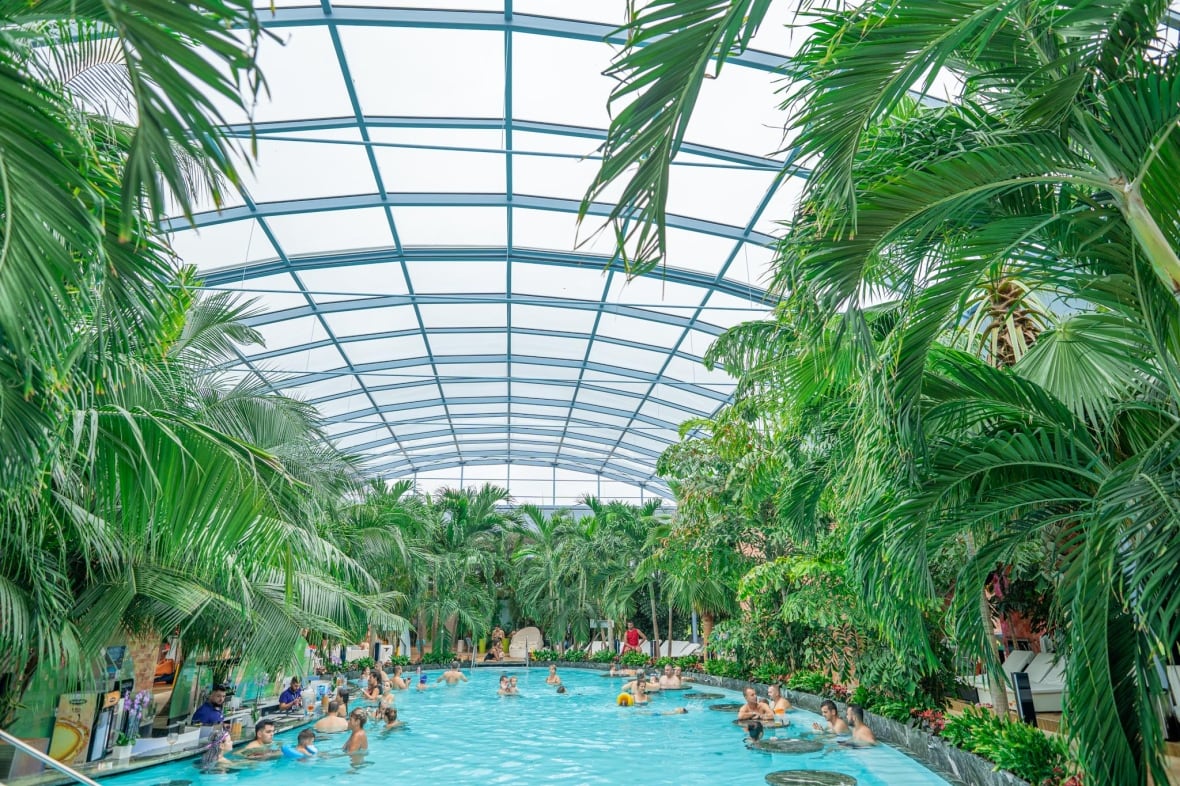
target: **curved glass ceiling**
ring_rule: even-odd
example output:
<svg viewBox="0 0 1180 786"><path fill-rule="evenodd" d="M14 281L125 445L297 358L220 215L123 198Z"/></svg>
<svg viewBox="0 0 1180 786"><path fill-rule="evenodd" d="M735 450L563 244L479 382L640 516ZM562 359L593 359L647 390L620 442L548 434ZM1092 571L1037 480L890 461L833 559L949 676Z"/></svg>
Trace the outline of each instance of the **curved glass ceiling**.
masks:
<svg viewBox="0 0 1180 786"><path fill-rule="evenodd" d="M264 1L263 21L278 40L264 42L259 59L270 90L254 111L258 155L241 191L224 208L170 221L176 253L200 270L208 287L256 295L263 313L253 319L267 346L245 348L231 374L264 374L275 388L316 403L340 447L363 456L375 477L416 477L423 486L490 481L508 485L517 500L562 503L588 492L611 498L668 495L654 465L685 419L711 414L732 395L732 380L699 360L718 332L765 313L771 303L761 287L776 219L788 218L802 182L777 179L786 155L773 70L784 57L761 50L770 41L786 46L786 8L763 28L750 50L706 83L673 172L667 268L627 283L608 233L588 238L601 220L588 219L579 237L575 213L598 164L595 154L609 124L605 101L614 82L601 75L617 46L605 40L624 18L626 2L457 2L450 8L401 8L378 2L275 2ZM229 116L228 121L247 138L246 118Z"/></svg>

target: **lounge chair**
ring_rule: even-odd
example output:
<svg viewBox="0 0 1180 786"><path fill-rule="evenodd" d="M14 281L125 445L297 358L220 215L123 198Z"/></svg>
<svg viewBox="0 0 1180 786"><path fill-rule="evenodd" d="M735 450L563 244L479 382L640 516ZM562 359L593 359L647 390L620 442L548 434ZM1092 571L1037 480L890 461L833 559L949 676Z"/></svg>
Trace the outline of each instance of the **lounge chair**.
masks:
<svg viewBox="0 0 1180 786"><path fill-rule="evenodd" d="M1177 720L1180 721L1180 665L1169 665L1164 668L1170 691L1169 695L1172 713Z"/></svg>
<svg viewBox="0 0 1180 786"><path fill-rule="evenodd" d="M1064 661L1052 653L1038 653L1023 669L1029 678L1035 709L1038 713L1042 712L1061 713L1065 688Z"/></svg>
<svg viewBox="0 0 1180 786"><path fill-rule="evenodd" d="M525 660L529 653L533 650L543 647L543 637L539 629L535 627L527 627L513 633L506 656L511 660Z"/></svg>
<svg viewBox="0 0 1180 786"><path fill-rule="evenodd" d="M1033 659L1034 655L1031 651L1017 650L1010 653L1002 665L1003 670L1007 684L1011 686L1011 675L1016 672L1024 670L1025 666ZM979 702L986 704L995 704L991 695L990 682L987 674L975 676L972 682L979 691Z"/></svg>
<svg viewBox="0 0 1180 786"><path fill-rule="evenodd" d="M698 654L702 649L701 644L688 641L683 641L673 640L671 643L671 657L684 657ZM669 656L669 651L668 642L666 641L661 643L657 657L662 657Z"/></svg>

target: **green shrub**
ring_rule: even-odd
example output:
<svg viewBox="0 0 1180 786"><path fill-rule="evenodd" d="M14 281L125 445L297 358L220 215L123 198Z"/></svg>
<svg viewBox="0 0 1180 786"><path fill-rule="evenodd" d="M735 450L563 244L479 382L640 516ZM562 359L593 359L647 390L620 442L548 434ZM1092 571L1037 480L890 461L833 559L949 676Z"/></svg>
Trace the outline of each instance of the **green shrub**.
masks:
<svg viewBox="0 0 1180 786"><path fill-rule="evenodd" d="M456 653L447 650L427 652L423 655L420 662L425 665L438 664L448 664L457 659Z"/></svg>
<svg viewBox="0 0 1180 786"><path fill-rule="evenodd" d="M827 675L822 672L809 670L800 670L790 675L785 682L786 687L790 689L821 696L826 694L831 683Z"/></svg>
<svg viewBox="0 0 1180 786"><path fill-rule="evenodd" d="M610 663L615 657L615 653L610 650L600 650L589 657L590 661L597 663Z"/></svg>
<svg viewBox="0 0 1180 786"><path fill-rule="evenodd" d="M530 659L537 661L555 661L561 659L560 655L557 651L550 649L542 648L531 651Z"/></svg>
<svg viewBox="0 0 1180 786"><path fill-rule="evenodd" d="M912 719L911 708L911 704L905 701L891 700L879 700L870 707L865 707L880 716L888 718L903 723L907 723Z"/></svg>
<svg viewBox="0 0 1180 786"><path fill-rule="evenodd" d="M735 661L720 659L710 660L705 662L705 672L710 675L737 679L745 679L747 675L745 667Z"/></svg>
<svg viewBox="0 0 1180 786"><path fill-rule="evenodd" d="M649 658L641 652L630 651L622 655L620 659L621 664L628 667L642 667L648 664Z"/></svg>
<svg viewBox="0 0 1180 786"><path fill-rule="evenodd" d="M686 656L672 657L664 656L656 659L654 663L656 667L661 669L665 666L670 665L684 669L695 669L699 667L700 663L700 659L695 655Z"/></svg>
<svg viewBox="0 0 1180 786"><path fill-rule="evenodd" d="M408 666L410 663L410 657L403 655L394 655L386 659L390 666Z"/></svg>
<svg viewBox="0 0 1180 786"><path fill-rule="evenodd" d="M768 662L755 667L751 670L751 674L754 681L767 684L776 684L782 681L784 677L790 670L785 664L772 662Z"/></svg>
<svg viewBox="0 0 1180 786"><path fill-rule="evenodd" d="M585 650L579 649L572 649L565 652L562 658L563 660L571 662L583 662L587 660L589 656Z"/></svg>
<svg viewBox="0 0 1180 786"><path fill-rule="evenodd" d="M351 661L347 665L347 670L363 671L365 669L373 669L376 664L372 657L362 657Z"/></svg>
<svg viewBox="0 0 1180 786"><path fill-rule="evenodd" d="M982 708L967 707L961 715L947 718L941 736L952 744L990 760L1000 769L1006 770L1033 784L1058 784L1066 777L1070 764L1067 743L1061 737L1050 737L1036 727L1019 722L1001 718Z"/></svg>

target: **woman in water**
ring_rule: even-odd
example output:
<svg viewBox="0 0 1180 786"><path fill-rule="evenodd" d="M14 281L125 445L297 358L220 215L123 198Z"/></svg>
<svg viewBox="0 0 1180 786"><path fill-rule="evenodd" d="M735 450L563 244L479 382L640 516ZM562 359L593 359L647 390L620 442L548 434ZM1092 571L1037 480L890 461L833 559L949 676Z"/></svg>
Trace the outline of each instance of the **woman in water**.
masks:
<svg viewBox="0 0 1180 786"><path fill-rule="evenodd" d="M351 733L343 748L344 752L353 754L366 752L368 747L367 740L367 733L363 730L368 716L363 710L358 708L349 715L349 729Z"/></svg>
<svg viewBox="0 0 1180 786"><path fill-rule="evenodd" d="M557 668L556 664L549 664L549 673L546 679L546 684L553 685L557 685L561 684L561 679L557 673Z"/></svg>
<svg viewBox="0 0 1180 786"><path fill-rule="evenodd" d="M398 719L398 713L395 707L389 707L383 710L383 715L381 718L385 724L383 731L387 732L403 728L405 723Z"/></svg>
<svg viewBox="0 0 1180 786"><path fill-rule="evenodd" d="M371 674L368 678L368 683L366 687L362 689L362 694L366 700L375 700L379 698L381 694L380 686L377 678L375 674Z"/></svg>
<svg viewBox="0 0 1180 786"><path fill-rule="evenodd" d="M210 740L200 761L201 769L207 771L224 771L228 768L237 766L238 763L226 757L233 751L233 741L229 732L219 729L210 734Z"/></svg>

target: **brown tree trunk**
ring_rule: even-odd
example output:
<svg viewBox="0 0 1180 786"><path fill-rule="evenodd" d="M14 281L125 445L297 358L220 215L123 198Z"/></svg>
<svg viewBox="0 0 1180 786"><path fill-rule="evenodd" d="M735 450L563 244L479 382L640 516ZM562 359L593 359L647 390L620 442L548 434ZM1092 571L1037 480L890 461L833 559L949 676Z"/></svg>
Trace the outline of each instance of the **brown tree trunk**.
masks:
<svg viewBox="0 0 1180 786"><path fill-rule="evenodd" d="M714 625L715 617L711 611L701 610L700 614L701 622L701 632L703 644L703 652L705 660L708 660L709 654L709 640Z"/></svg>
<svg viewBox="0 0 1180 786"><path fill-rule="evenodd" d="M674 637L672 633L673 623L673 608L671 604L669 606L669 611L667 631L667 649L668 657L672 657L672 643Z"/></svg>

